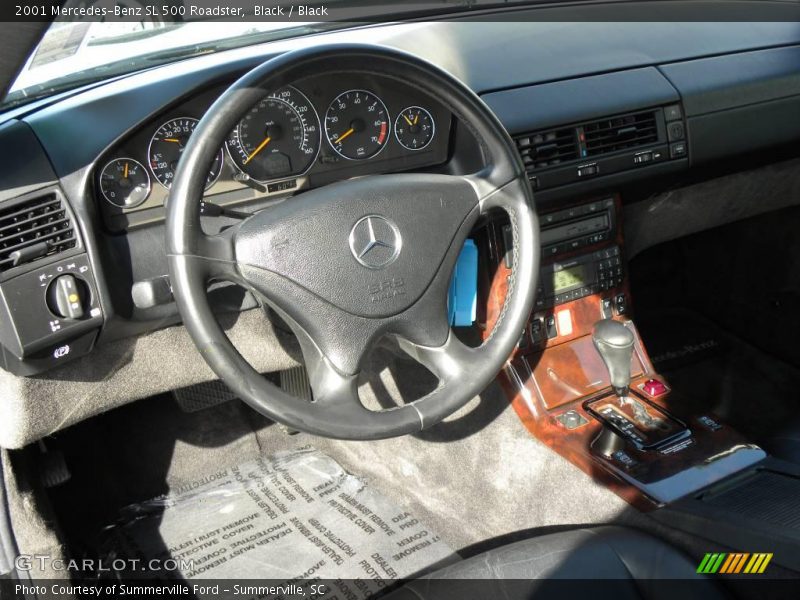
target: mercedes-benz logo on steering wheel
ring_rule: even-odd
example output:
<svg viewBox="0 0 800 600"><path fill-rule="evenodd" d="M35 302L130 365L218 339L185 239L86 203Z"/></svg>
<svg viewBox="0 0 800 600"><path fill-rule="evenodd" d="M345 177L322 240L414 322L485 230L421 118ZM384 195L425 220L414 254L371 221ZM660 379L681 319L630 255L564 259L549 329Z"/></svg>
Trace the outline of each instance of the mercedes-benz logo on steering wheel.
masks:
<svg viewBox="0 0 800 600"><path fill-rule="evenodd" d="M377 269L387 266L396 260L400 253L402 245L402 238L398 229L394 223L384 217L377 215L369 215L360 219L353 227L350 233L349 240L350 249L353 255L359 263L368 268Z"/></svg>

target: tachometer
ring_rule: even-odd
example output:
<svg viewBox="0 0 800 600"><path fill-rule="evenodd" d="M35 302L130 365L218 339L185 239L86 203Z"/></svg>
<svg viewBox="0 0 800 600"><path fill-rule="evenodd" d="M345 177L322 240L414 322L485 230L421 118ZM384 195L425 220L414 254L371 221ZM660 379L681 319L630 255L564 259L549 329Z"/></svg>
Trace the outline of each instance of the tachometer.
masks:
<svg viewBox="0 0 800 600"><path fill-rule="evenodd" d="M313 164L320 149L320 127L319 118L313 106L306 96L293 87L284 87L266 97L250 109L230 135L227 143L230 156L238 168L252 179L260 182L304 174Z"/></svg>
<svg viewBox="0 0 800 600"><path fill-rule="evenodd" d="M379 97L371 92L363 90L350 90L339 95L331 104L326 113L325 124L327 138L333 149L342 157L353 160L367 159L376 155L384 148L389 137L390 121L387 109Z"/></svg>
<svg viewBox="0 0 800 600"><path fill-rule="evenodd" d="M163 186L170 189L179 160L190 137L199 121L193 118L177 118L168 121L159 127L151 139L148 151L148 158L153 175ZM220 174L223 161L223 152L221 148L219 153L213 162L207 177L206 190L216 181Z"/></svg>

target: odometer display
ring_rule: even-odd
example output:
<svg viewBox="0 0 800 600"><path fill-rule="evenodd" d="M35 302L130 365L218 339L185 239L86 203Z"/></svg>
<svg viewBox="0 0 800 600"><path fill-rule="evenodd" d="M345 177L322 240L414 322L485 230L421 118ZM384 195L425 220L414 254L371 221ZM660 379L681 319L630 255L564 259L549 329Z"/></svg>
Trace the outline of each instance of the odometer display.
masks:
<svg viewBox="0 0 800 600"><path fill-rule="evenodd" d="M325 121L326 135L331 146L342 157L353 160L367 159L376 156L385 146L389 138L390 121L387 109L379 97L371 92L363 90L350 90L339 95L331 104L326 114Z"/></svg>
<svg viewBox="0 0 800 600"><path fill-rule="evenodd" d="M295 88L285 87L268 96L252 107L229 136L228 149L232 159L238 168L252 179L262 183L271 180L304 174L313 165L320 148L320 129L319 118L308 98Z"/></svg>
<svg viewBox="0 0 800 600"><path fill-rule="evenodd" d="M148 160L154 176L167 190L171 187L177 167L185 147L199 120L192 118L177 118L169 121L160 126L151 139L148 151ZM222 148L212 164L206 180L206 189L210 188L220 175L223 161L223 152Z"/></svg>

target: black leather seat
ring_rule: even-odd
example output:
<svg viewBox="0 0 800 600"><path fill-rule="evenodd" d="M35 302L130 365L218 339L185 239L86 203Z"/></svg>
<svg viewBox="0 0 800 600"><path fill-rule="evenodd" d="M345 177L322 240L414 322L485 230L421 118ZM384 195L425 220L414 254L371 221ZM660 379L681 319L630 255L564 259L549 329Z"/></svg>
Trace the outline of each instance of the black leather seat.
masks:
<svg viewBox="0 0 800 600"><path fill-rule="evenodd" d="M596 591L589 600L610 597L620 600L633 599L676 600L676 586L681 585L694 597L714 600L727 597L713 581L695 573L698 565L665 542L631 529L609 526L603 526L550 534L511 544L456 563L408 584L385 597L392 600L435 600L481 598L500 598L511 600L573 597L568 587L555 585L553 580L605 580L601 582L586 581L585 590ZM663 580L685 580L672 586ZM471 581L477 579L488 580L478 583Z"/></svg>
<svg viewBox="0 0 800 600"><path fill-rule="evenodd" d="M768 452L775 457L798 464L800 464L800 422L796 421L791 421L760 444Z"/></svg>

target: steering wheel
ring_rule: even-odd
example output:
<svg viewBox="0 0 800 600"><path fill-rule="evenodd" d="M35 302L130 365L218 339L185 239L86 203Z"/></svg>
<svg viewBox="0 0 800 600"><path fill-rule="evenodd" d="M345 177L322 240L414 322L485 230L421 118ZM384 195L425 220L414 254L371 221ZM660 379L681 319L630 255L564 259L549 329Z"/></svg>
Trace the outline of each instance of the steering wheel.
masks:
<svg viewBox="0 0 800 600"><path fill-rule="evenodd" d="M485 389L503 367L523 331L533 305L539 261L538 224L523 165L508 134L487 106L461 82L424 60L399 51L370 45L330 45L288 52L266 62L239 79L210 108L191 137L176 172L167 208L166 239L172 287L184 324L208 365L241 399L263 415L298 430L333 438L363 440L386 438L416 432L452 414ZM201 228L199 209L208 170L228 134L246 111L272 91L309 76L330 71L365 73L411 83L449 108L480 142L487 167L467 176L409 173L361 177L313 189L258 212L219 234L207 235ZM452 333L447 316L447 291L458 255L478 217L494 209L507 212L513 232L513 269L504 306L489 336L477 348L466 345ZM284 319L298 338L315 398L310 403L288 395L261 376L230 343L208 305L207 286L210 280L229 280L249 289ZM440 382L434 391L413 402L381 411L366 409L358 398L358 379L365 357L381 337L394 336L402 349L433 372Z"/></svg>

